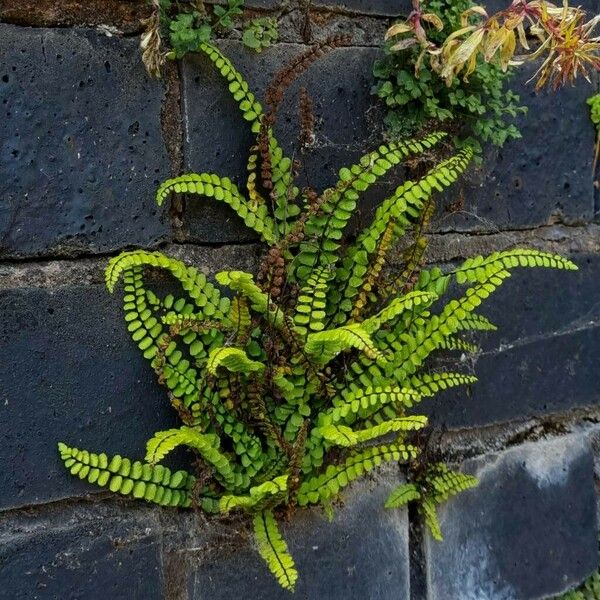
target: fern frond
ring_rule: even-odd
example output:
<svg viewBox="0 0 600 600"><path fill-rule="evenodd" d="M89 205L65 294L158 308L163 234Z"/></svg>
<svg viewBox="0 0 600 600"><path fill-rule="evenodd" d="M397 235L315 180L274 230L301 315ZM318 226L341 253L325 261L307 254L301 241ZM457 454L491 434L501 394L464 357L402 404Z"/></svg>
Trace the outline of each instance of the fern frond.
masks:
<svg viewBox="0 0 600 600"><path fill-rule="evenodd" d="M514 249L501 252L496 252L486 257L478 256L468 259L458 268L453 273L458 283L464 283L469 282L473 283L486 281L491 275L499 271L520 267L541 267L570 270L575 270L579 269L573 262L561 256L533 249Z"/></svg>
<svg viewBox="0 0 600 600"><path fill-rule="evenodd" d="M362 157L359 163L347 168L342 168L339 173L340 178L335 188L323 192L325 199L318 214L310 217L305 226L306 241L300 245L300 252L297 258L296 277L304 282L315 267L335 264L338 258L336 252L340 246L339 241L348 222L356 207L359 194L365 191L392 167L411 154L421 152L439 142L447 134L438 132L419 140L411 140L381 146L376 150Z"/></svg>
<svg viewBox="0 0 600 600"><path fill-rule="evenodd" d="M191 173L167 180L160 185L156 193L156 200L159 207L171 193L180 193L195 194L223 202L230 206L243 220L246 226L257 232L266 243L274 244L278 236L273 219L269 216L267 205L249 201L240 193L236 185L227 177L220 177L214 174L204 173L199 174Z"/></svg>
<svg viewBox="0 0 600 600"><path fill-rule="evenodd" d="M427 497L423 497L419 506L419 511L430 531L433 538L438 541L443 541L443 537L439 521L437 514L435 502Z"/></svg>
<svg viewBox="0 0 600 600"><path fill-rule="evenodd" d="M406 461L417 456L417 450L414 446L407 444L390 444L392 445L374 446L366 449L351 456L341 465L329 465L323 474L304 480L298 491L297 500L300 506L322 502L337 495L340 490L359 477L370 471L386 461Z"/></svg>
<svg viewBox="0 0 600 600"><path fill-rule="evenodd" d="M139 250L122 253L110 260L105 272L105 279L108 290L112 293L119 278L123 272L135 267L146 266L167 270L178 280L205 317L216 317L223 318L229 309L230 303L229 298L222 298L219 291L214 285L207 281L206 276L195 267L189 267L180 261L166 256L159 252L151 252Z"/></svg>
<svg viewBox="0 0 600 600"><path fill-rule="evenodd" d="M313 332L317 332L324 329L324 325L327 291L327 282L331 275L329 268L323 267L317 269L308 277L306 285L301 289L295 309L294 322L300 335L306 336L309 330Z"/></svg>
<svg viewBox="0 0 600 600"><path fill-rule="evenodd" d="M473 155L473 150L467 147L456 155L434 167L428 174L418 181L408 181L398 187L393 195L387 199L378 207L371 225L362 231L355 244L348 249L346 258L336 273L336 280L340 286L344 287L338 306L333 305L334 312L334 322L339 322L356 307L354 300L369 274L372 267L369 261L369 256L377 252L381 245L384 234L389 238L385 242L388 247L411 226L411 219L417 219L434 190L440 191L452 184L467 167ZM394 223L393 236L389 232L389 224Z"/></svg>
<svg viewBox="0 0 600 600"><path fill-rule="evenodd" d="M219 437L213 434L203 434L194 429L185 426L178 429L173 429L157 432L147 443L145 460L153 465L163 460L165 456L177 447L183 445L190 447L197 451L205 462L214 468L223 484L227 487L234 487L236 480L232 466L226 456L219 451Z"/></svg>
<svg viewBox="0 0 600 600"><path fill-rule="evenodd" d="M494 331L498 328L485 317L477 314L471 313L459 321L457 331L464 331L468 330L477 331Z"/></svg>
<svg viewBox="0 0 600 600"><path fill-rule="evenodd" d="M241 294L249 300L252 309L262 314L268 314L274 325L278 327L282 327L284 323L284 315L281 309L277 308L271 308L268 294L262 291L255 282L252 274L239 271L223 271L216 274L215 278L217 282Z"/></svg>
<svg viewBox="0 0 600 600"><path fill-rule="evenodd" d="M285 589L293 591L298 577L298 574L293 559L289 553L287 546L280 533L273 513L269 509L255 515L253 520L255 537L260 555L266 563L271 572L275 577L280 585Z"/></svg>
<svg viewBox="0 0 600 600"><path fill-rule="evenodd" d="M259 505L263 505L265 501L276 499L281 501L283 495L288 493L288 475L282 475L271 480L250 488L247 495L223 495L219 501L219 508L221 513L227 513L232 510L236 509L253 510Z"/></svg>
<svg viewBox="0 0 600 600"><path fill-rule="evenodd" d="M323 438L333 445L345 447L351 447L361 443L369 441L385 435L391 432L418 430L426 426L428 421L427 417L419 415L413 415L404 417L394 418L369 428L356 431L344 425L327 425L321 428L320 432Z"/></svg>
<svg viewBox="0 0 600 600"><path fill-rule="evenodd" d="M378 313L362 322L361 325L370 335L380 329L384 324L394 319L406 311L411 311L418 307L424 307L428 306L438 298L436 294L430 292L414 291L402 296L394 299L382 310Z"/></svg>
<svg viewBox="0 0 600 600"><path fill-rule="evenodd" d="M369 359L380 360L384 358L382 353L378 350L368 333L360 324L351 324L337 328L318 332L308 335L305 347L305 351L321 364L326 364L342 352L349 349L354 348L361 350Z"/></svg>
<svg viewBox="0 0 600 600"><path fill-rule="evenodd" d="M359 418L364 419L384 406L391 404L399 405L407 408L411 407L420 400L421 396L418 390L400 387L387 386L355 390L346 394L343 401L320 415L319 425L334 424L340 423L351 424Z"/></svg>
<svg viewBox="0 0 600 600"><path fill-rule="evenodd" d="M476 486L478 482L477 478L457 471L452 471L444 463L436 463L429 466L426 473L425 478L426 483L429 490L429 494L433 501L440 503L447 500L449 497Z"/></svg>
<svg viewBox="0 0 600 600"><path fill-rule="evenodd" d="M455 336L449 336L442 338L437 346L438 349L451 350L459 350L465 352L472 353L476 353L479 351L479 347L475 344L474 344Z"/></svg>
<svg viewBox="0 0 600 600"><path fill-rule="evenodd" d="M385 508L398 508L403 506L414 500L419 500L421 497L421 493L416 485L411 483L407 483L399 486L392 491L388 497L385 504Z"/></svg>
<svg viewBox="0 0 600 600"><path fill-rule="evenodd" d="M249 334L251 326L251 316L245 299L241 297L235 297L231 302L231 307L228 316L228 321L234 332L234 336L237 341L246 339Z"/></svg>
<svg viewBox="0 0 600 600"><path fill-rule="evenodd" d="M58 445L59 453L64 464L71 474L89 482L114 492L166 506L188 507L192 504L191 491L196 479L185 471L173 472L164 466L132 461L117 455L110 457L103 453L97 454L69 447L61 441Z"/></svg>
<svg viewBox="0 0 600 600"><path fill-rule="evenodd" d="M249 358L245 351L239 348L225 346L212 349L209 355L206 367L208 372L215 376L219 367L222 367L233 373L242 373L247 374L261 372L265 369L265 365L257 361L254 361Z"/></svg>
<svg viewBox="0 0 600 600"><path fill-rule="evenodd" d="M411 387L422 396L432 396L442 390L461 385L467 385L477 382L477 377L470 375L460 373L448 372L442 372L438 373L422 374L419 376L413 376L410 380Z"/></svg>
<svg viewBox="0 0 600 600"><path fill-rule="evenodd" d="M243 118L251 123L251 128L253 133L258 133L260 129L260 118L263 113L263 109L260 103L256 99L255 95L249 90L249 87L243 76L237 71L230 60L224 56L222 52L214 45L207 43L200 43L198 50L204 52L211 61L217 68L219 72L229 83L229 90L237 103L242 113Z"/></svg>

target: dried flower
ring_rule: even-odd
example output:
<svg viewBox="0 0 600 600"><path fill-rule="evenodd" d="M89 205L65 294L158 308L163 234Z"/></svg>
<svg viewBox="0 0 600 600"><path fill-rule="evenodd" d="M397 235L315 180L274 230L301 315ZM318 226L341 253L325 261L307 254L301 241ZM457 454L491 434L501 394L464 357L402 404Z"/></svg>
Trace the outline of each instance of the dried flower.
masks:
<svg viewBox="0 0 600 600"><path fill-rule="evenodd" d="M416 68L417 73L424 54L430 53L432 66L450 87L454 78L461 74L466 81L475 68L480 57L486 62L497 61L503 70L507 70L509 66L544 57L544 61L534 76L537 90L549 82L556 88L572 82L579 74L589 80L591 70L600 70L600 37L594 35L594 30L600 21L599 15L586 22L586 13L580 8L570 7L566 0L561 8L544 0L514 0L508 8L491 16L480 6L475 6L465 11L461 17L461 28L449 34L440 48L428 40L422 22L428 22L439 30L439 24L430 13L422 13L419 0L413 0L413 10L405 22L391 26L386 35L386 39L410 33L410 37L404 38L393 45L391 50L402 50L420 43L423 50L417 61ZM531 52L527 41L526 28L540 41L538 48ZM515 54L519 46L528 52L522 55Z"/></svg>

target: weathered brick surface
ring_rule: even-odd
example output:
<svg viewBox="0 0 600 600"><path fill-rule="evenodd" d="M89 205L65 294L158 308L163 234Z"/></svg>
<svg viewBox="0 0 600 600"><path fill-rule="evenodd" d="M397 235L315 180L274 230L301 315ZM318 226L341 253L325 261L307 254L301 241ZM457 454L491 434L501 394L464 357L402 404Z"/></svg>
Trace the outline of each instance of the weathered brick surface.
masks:
<svg viewBox="0 0 600 600"><path fill-rule="evenodd" d="M573 225L591 221L594 213L594 193L591 171L593 157L594 133L586 100L596 89L581 78L574 87L568 86L556 92L545 90L535 94L533 84L526 81L535 73L536 65L529 63L518 69L509 86L520 94L523 103L529 107L529 113L517 119L523 138L506 143L502 149L489 149L480 168L471 168L466 179L461 180L448 195L448 205L462 197L464 204L459 212L441 215L434 226L436 230L487 231L536 227L558 221Z"/></svg>
<svg viewBox="0 0 600 600"><path fill-rule="evenodd" d="M581 581L597 567L597 541L592 454L584 436L572 435L550 441L528 444L466 462L463 466L464 471L474 474L480 479L479 486L450 501L439 510L444 542L439 543L426 536L428 596L431 600L530 600L557 595Z"/></svg>
<svg viewBox="0 0 600 600"><path fill-rule="evenodd" d="M344 506L334 507L335 518L331 524L320 509L298 511L281 530L297 565L300 575L294 596L302 599L361 600L368 598L387 600L409 597L408 521L406 510L389 511L382 507L387 496L400 481L397 467L383 468L383 474L357 482L343 494ZM287 598L289 593L282 590L267 570L251 542L238 539L231 550L219 548L209 542L194 551L199 555L195 568L192 561L188 590L190 600L214 600L246 597L272 599Z"/></svg>
<svg viewBox="0 0 600 600"><path fill-rule="evenodd" d="M156 183L168 176L168 160L160 129L161 84L148 79L141 64L136 40L111 37L90 30L30 29L0 24L0 92L2 115L0 122L0 197L0 256L20 256L109 252L128 245L152 245L169 234L166 219L153 203L153 193Z"/></svg>
<svg viewBox="0 0 600 600"><path fill-rule="evenodd" d="M358 14L385 16L394 16L408 13L411 9L411 4L410 0L348 0L341 1L333 0L314 0L310 3L310 7L326 8L336 11L349 11ZM306 4L299 0L289 0L285 2L274 0L246 0L245 5L249 7L255 7L265 9L278 9L284 7L288 8L301 7Z"/></svg>
<svg viewBox="0 0 600 600"><path fill-rule="evenodd" d="M176 423L166 395L155 381L155 375L129 337L123 322L120 295L110 296L101 285L72 285L55 289L17 289L0 291L0 335L3 359L0 363L0 435L3 441L0 451L0 464L11 466L0 469L0 508L23 506L94 492L99 489L79 481L64 470L55 446L59 441L92 451L123 454L142 459L146 441L155 430L167 428Z"/></svg>
<svg viewBox="0 0 600 600"><path fill-rule="evenodd" d="M60 508L47 511L8 515L0 519L0 562L2 573L1 600L63 600L72 599L99 600L109 598L113 600L158 600L164 597L156 519L151 516L133 510L129 511L122 505L107 504L87 507Z"/></svg>
<svg viewBox="0 0 600 600"><path fill-rule="evenodd" d="M368 48L342 48L334 51L322 59L288 90L288 99L294 99L299 86L306 86L314 100L315 112L319 120L316 131L315 147L307 154L299 157L307 174L304 181L319 190L335 184L339 168L353 162L372 146L377 146L380 140L371 94L371 66L378 50ZM244 184L248 151L254 140L223 80L206 57L194 56L184 61L183 70L186 153L186 168L196 172L205 171L230 176L239 184ZM214 201L191 197L186 211L184 227L190 240L201 242L228 242L254 238L255 234L246 229L235 213L225 206L217 206ZM306 48L295 44L279 45L257 56L244 48L240 42L223 42L219 45L247 79L251 88L261 98L274 73L292 57ZM293 101L282 107L276 129L278 139L289 155L296 154L298 130L297 103Z"/></svg>
<svg viewBox="0 0 600 600"><path fill-rule="evenodd" d="M467 390L460 388L440 394L423 405L436 425L454 427L477 426L548 413L565 411L578 406L594 406L600 402L600 394L595 383L595 357L600 349L600 312L595 291L600 273L600 260L597 255L577 255L572 258L581 266L578 272L543 269L515 269L512 275L478 310L498 326L498 332L478 333L472 339L480 345L481 353L463 362L461 369L474 372L480 380ZM446 368L455 369L460 353L452 353L444 362Z"/></svg>

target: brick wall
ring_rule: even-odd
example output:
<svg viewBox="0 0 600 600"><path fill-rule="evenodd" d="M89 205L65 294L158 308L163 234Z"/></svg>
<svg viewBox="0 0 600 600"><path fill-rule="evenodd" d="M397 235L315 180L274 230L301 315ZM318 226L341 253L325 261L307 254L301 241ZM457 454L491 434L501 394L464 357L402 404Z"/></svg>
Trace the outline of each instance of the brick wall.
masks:
<svg viewBox="0 0 600 600"><path fill-rule="evenodd" d="M152 599L286 598L262 566L244 522L209 523L199 516L140 505L92 489L65 473L56 453L56 442L140 457L147 437L176 423L163 392L123 326L119 297L107 294L102 279L107 257L127 247L158 248L214 272L228 267L254 268L261 248L229 208L197 200L159 209L152 202L156 184L180 170L215 171L241 180L250 137L221 80L203 57L192 57L170 67L161 83L147 79L137 48L140 19L147 10L143 1L65 1L59 8L49 0L0 1L0 335L0 598ZM393 466L352 488L332 525L317 512L303 512L286 526L286 537L301 569L300 598L529 599L553 596L580 581L597 567L596 499L593 449L600 447L597 357L600 350L598 284L600 257L599 199L591 175L594 134L584 99L599 85L582 82L555 95L533 93L525 68L513 84L531 110L521 121L523 139L494 152L446 197L431 231L431 262L448 263L476 254L523 244L568 255L581 266L577 274L541 270L516 273L488 304L486 314L500 329L481 339L482 351L466 363L481 379L469 392L447 393L425 406L436 429L436 446L448 458L481 478L481 485L440 510L446 543L431 541L411 511L383 512L382 500L400 475ZM380 111L370 94L371 67L390 16L407 9L408 1L311 2L253 0L246 3L259 13L274 12L280 23L280 44L258 56L245 50L235 34L221 46L259 92L287 58L303 48L308 18L314 40L339 31L353 34L354 46L334 51L299 81L310 89L319 119L315 149L304 161L312 185L321 189L335 182L337 171L379 140ZM277 133L290 149L295 139L295 107L283 112ZM459 193L466 197L463 211L446 210ZM373 211L368 202L356 219L363 223ZM582 3L597 14L598 0Z"/></svg>

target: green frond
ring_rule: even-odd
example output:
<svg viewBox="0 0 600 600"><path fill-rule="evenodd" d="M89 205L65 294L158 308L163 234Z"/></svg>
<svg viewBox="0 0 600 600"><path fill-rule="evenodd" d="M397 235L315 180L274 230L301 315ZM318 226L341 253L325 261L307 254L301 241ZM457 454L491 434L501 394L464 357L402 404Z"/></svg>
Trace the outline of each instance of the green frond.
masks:
<svg viewBox="0 0 600 600"><path fill-rule="evenodd" d="M233 509L255 510L257 506L264 506L265 502L276 500L280 502L283 496L287 495L288 489L287 481L289 475L282 475L271 480L250 488L247 495L223 495L219 501L219 508L221 513L227 513Z"/></svg>
<svg viewBox="0 0 600 600"><path fill-rule="evenodd" d="M259 553L278 582L283 588L288 590L293 591L298 577L298 574L293 559L289 553L287 545L280 534L278 526L273 513L269 510L265 510L255 515L253 521L255 537L257 544Z"/></svg>
<svg viewBox="0 0 600 600"><path fill-rule="evenodd" d="M439 142L447 134L439 132L431 134L420 140L412 140L384 145L361 158L359 163L340 170L337 186L324 192L324 201L318 214L309 218L305 227L306 241L301 244L299 254L296 258L297 264L295 273L298 280L306 281L315 267L335 264L338 258L337 253L344 230L351 216L355 211L360 193L364 192L391 168L410 155L422 152Z"/></svg>
<svg viewBox="0 0 600 600"><path fill-rule="evenodd" d="M419 506L419 511L433 538L438 541L443 541L443 537L437 514L435 502L427 497L423 497Z"/></svg>
<svg viewBox="0 0 600 600"><path fill-rule="evenodd" d="M314 270L308 278L305 286L301 289L295 309L294 322L300 335L306 336L309 331L314 332L320 331L324 329L324 320L326 316L327 283L332 274L327 267L321 267Z"/></svg>
<svg viewBox="0 0 600 600"><path fill-rule="evenodd" d="M188 507L192 504L191 493L196 478L185 471L173 472L164 466L132 461L117 455L110 457L103 453L97 454L69 447L61 442L58 446L60 457L71 474L98 486L108 489L113 492L165 506Z"/></svg>
<svg viewBox="0 0 600 600"><path fill-rule="evenodd" d="M223 271L218 273L215 277L218 283L231 289L239 293L250 301L251 308L257 312L263 314L268 314L273 324L278 327L282 327L284 320L284 315L281 309L277 308L274 309L270 307L269 296L258 287L254 281L253 275L249 273L238 271Z"/></svg>
<svg viewBox="0 0 600 600"><path fill-rule="evenodd" d="M220 177L214 174L206 173L190 173L167 180L160 185L156 193L156 200L159 207L171 193L181 193L194 194L224 202L235 211L249 228L257 232L265 242L271 244L275 242L278 236L274 222L268 213L268 206L264 204L258 204L245 198L239 191L236 185L227 177Z"/></svg>
<svg viewBox="0 0 600 600"><path fill-rule="evenodd" d="M453 272L458 283L464 283L469 282L473 283L486 281L491 276L499 271L508 270L518 267L541 267L570 270L575 270L579 269L573 262L561 256L533 249L514 249L501 252L496 252L486 257L478 256L468 259L458 268Z"/></svg>
<svg viewBox="0 0 600 600"><path fill-rule="evenodd" d="M258 133L260 129L260 119L263 113L263 109L260 103L256 99L255 95L249 90L249 87L243 76L237 71L230 60L224 56L222 52L214 45L207 43L200 43L198 50L204 52L211 61L216 67L221 75L229 83L229 90L241 110L243 118L251 123L251 128L254 133Z"/></svg>
<svg viewBox="0 0 600 600"><path fill-rule="evenodd" d="M419 500L421 497L421 493L416 485L412 483L407 483L399 486L392 491L388 497L385 504L385 508L398 508L404 506L412 501Z"/></svg>
<svg viewBox="0 0 600 600"><path fill-rule="evenodd" d="M425 475L425 479L431 499L438 503L445 501L450 497L470 488L475 487L478 483L477 478L457 471L452 471L444 463L436 463L429 466Z"/></svg>
<svg viewBox="0 0 600 600"><path fill-rule="evenodd" d="M352 424L358 419L364 420L381 408L389 404L399 405L403 408L410 408L422 398L418 390L394 386L387 386L355 390L346 394L343 401L339 402L333 407L319 416L319 423L320 427L330 424Z"/></svg>
<svg viewBox="0 0 600 600"><path fill-rule="evenodd" d="M208 372L213 375L217 375L217 370L221 367L226 369L231 372L248 374L252 373L261 372L265 369L265 365L259 362L250 359L243 349L225 346L212 349L209 355L206 367Z"/></svg>
<svg viewBox="0 0 600 600"><path fill-rule="evenodd" d="M411 387L417 392L423 396L432 396L440 391L461 385L468 385L477 382L477 377L461 373L447 372L438 373L422 374L418 376L414 376L410 379Z"/></svg>
<svg viewBox="0 0 600 600"><path fill-rule="evenodd" d="M471 343L460 338L455 336L448 336L441 339L437 347L438 349L451 350L457 350L470 353L476 353L479 351L479 347L475 344Z"/></svg>
<svg viewBox="0 0 600 600"><path fill-rule="evenodd" d="M151 252L139 250L122 253L110 260L105 272L105 279L108 290L112 293L122 273L134 267L147 266L166 270L179 281L183 288L201 311L205 318L212 317L223 317L229 309L230 303L229 298L222 298L218 289L208 281L205 275L195 267L189 267L180 261L166 256L159 252Z"/></svg>
<svg viewBox="0 0 600 600"><path fill-rule="evenodd" d="M299 505L315 504L326 501L331 498L337 496L340 491L350 483L385 462L394 461L406 461L417 456L417 448L408 444L390 444L392 445L375 446L365 449L352 455L341 465L329 465L324 473L304 480L298 491L297 500Z"/></svg>
<svg viewBox="0 0 600 600"><path fill-rule="evenodd" d="M309 334L305 346L305 351L312 356L321 364L327 364L341 352L354 348L361 350L369 358L375 360L380 360L384 358L382 353L378 349L366 330L359 324L351 324L341 327Z"/></svg>
<svg viewBox="0 0 600 600"><path fill-rule="evenodd" d="M369 428L356 431L344 425L326 425L320 429L320 433L325 440L334 445L345 447L351 447L361 443L369 441L393 432L418 430L426 426L428 421L427 417L419 415L414 415L390 419Z"/></svg>
<svg viewBox="0 0 600 600"><path fill-rule="evenodd" d="M431 292L413 291L401 297L394 298L385 308L375 315L363 321L361 325L370 335L380 329L382 325L394 319L406 311L411 311L418 307L427 307L439 297Z"/></svg>
<svg viewBox="0 0 600 600"><path fill-rule="evenodd" d="M241 297L235 297L232 301L230 311L227 316L230 327L234 330L236 339L244 338L251 328L251 316L245 299Z"/></svg>
<svg viewBox="0 0 600 600"><path fill-rule="evenodd" d="M440 163L428 172L424 177L417 181L407 181L396 189L393 195L387 199L378 207L371 225L362 231L355 244L348 249L346 257L336 272L336 280L338 284L345 287L340 298L339 306L333 304L332 308L336 310L335 322L343 320L353 307L353 301L366 278L371 267L369 257L376 253L391 222L394 226L391 238L387 240L388 247L411 227L413 222L418 218L434 191L441 191L453 183L465 170L473 156L472 148L467 147L454 156Z"/></svg>
<svg viewBox="0 0 600 600"><path fill-rule="evenodd" d="M236 484L236 479L232 466L226 456L219 451L219 437L213 434L203 434L194 429L185 426L178 429L173 429L157 432L147 443L145 460L149 463L154 465L163 460L165 456L177 447L184 445L194 449L199 453L203 460L213 468L224 485L229 488Z"/></svg>
<svg viewBox="0 0 600 600"><path fill-rule="evenodd" d="M485 317L477 314L472 313L459 321L457 331L463 331L467 330L478 331L494 331L498 328Z"/></svg>

